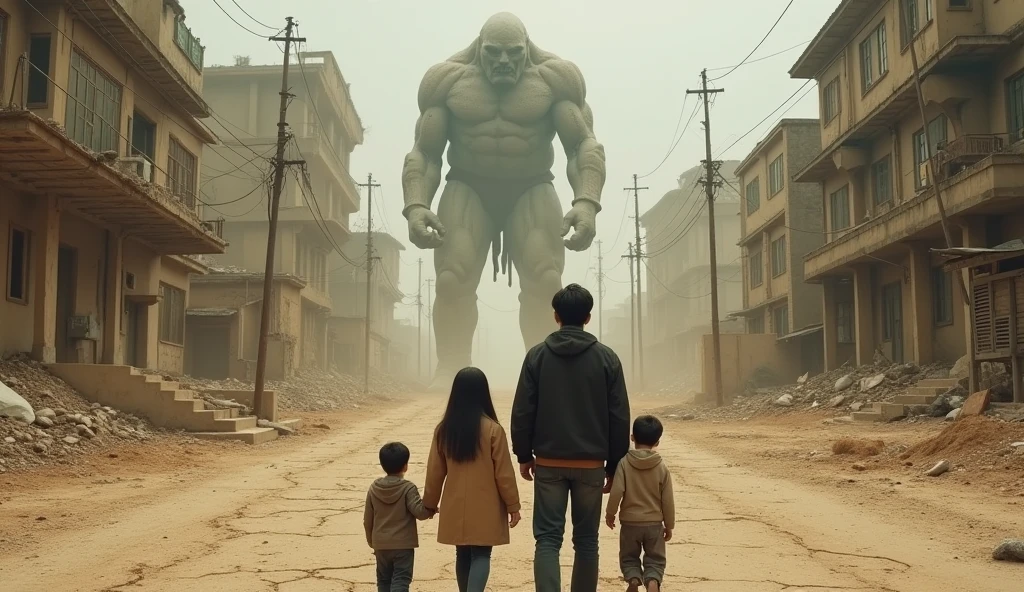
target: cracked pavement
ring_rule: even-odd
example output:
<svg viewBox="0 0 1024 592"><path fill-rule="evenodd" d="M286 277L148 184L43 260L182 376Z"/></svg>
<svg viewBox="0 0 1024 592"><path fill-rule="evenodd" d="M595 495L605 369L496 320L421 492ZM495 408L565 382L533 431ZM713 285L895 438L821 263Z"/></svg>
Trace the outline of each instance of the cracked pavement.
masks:
<svg viewBox="0 0 1024 592"><path fill-rule="evenodd" d="M416 397L403 404L388 405L343 428L261 457L253 456L192 481L178 482L135 506L110 508L110 517L51 534L32 547L0 557L0 589L16 592L165 592L176 591L373 592L375 560L365 544L361 520L366 488L380 473L376 455L381 443L397 438L413 450L409 478L422 486L428 442L444 404L440 397ZM731 464L686 442L683 424L669 423L660 449L674 474L679 525L668 547L667 587L692 592L860 591L943 592L1019 591L1020 571L1010 566L969 558L953 561L959 542L944 538L934 516L873 514L869 507L853 507L826 491L759 474L754 467ZM489 590L513 592L532 590L531 489L520 481L526 521L512 532L512 545L495 549ZM422 522L413 589L424 592L453 591L454 550L435 544L436 521ZM602 527L601 590L623 590L617 571L617 534ZM496 397L502 419L507 418L511 396ZM568 582L571 549L563 552L564 582Z"/></svg>

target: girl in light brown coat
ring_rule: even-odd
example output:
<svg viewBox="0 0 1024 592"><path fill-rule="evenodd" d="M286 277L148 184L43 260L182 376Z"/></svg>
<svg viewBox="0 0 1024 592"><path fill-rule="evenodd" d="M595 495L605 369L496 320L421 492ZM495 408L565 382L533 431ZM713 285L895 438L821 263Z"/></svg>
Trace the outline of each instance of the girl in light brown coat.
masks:
<svg viewBox="0 0 1024 592"><path fill-rule="evenodd" d="M520 503L514 470L505 433L497 420L486 377L480 369L466 367L456 375L445 414L436 430L429 455L423 502L425 507L438 511L439 519L437 539L439 543L456 546L456 578L460 592L484 592L489 574L491 547L509 544L509 527L513 528L520 522Z"/></svg>

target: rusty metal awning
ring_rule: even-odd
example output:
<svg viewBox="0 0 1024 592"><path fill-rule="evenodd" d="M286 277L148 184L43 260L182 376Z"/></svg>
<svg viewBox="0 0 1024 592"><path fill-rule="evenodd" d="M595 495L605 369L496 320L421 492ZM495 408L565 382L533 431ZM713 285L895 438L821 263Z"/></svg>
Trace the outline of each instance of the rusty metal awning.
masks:
<svg viewBox="0 0 1024 592"><path fill-rule="evenodd" d="M61 130L28 111L0 111L0 182L27 194L56 196L62 205L101 225L116 227L126 236L143 243L162 255L223 253L227 243L205 228L197 213L163 187L148 183L137 177L116 170L86 148L69 139Z"/></svg>
<svg viewBox="0 0 1024 592"><path fill-rule="evenodd" d="M186 315L190 317L213 317L217 318L230 317L236 315L237 313L236 309L222 308L190 308L186 310Z"/></svg>
<svg viewBox="0 0 1024 592"><path fill-rule="evenodd" d="M817 333L823 330L823 324L814 324L779 337L777 339L778 342L783 342Z"/></svg>
<svg viewBox="0 0 1024 592"><path fill-rule="evenodd" d="M955 271L970 267L992 263L1024 255L1024 240L1015 239L991 248L980 248L962 247L931 249L931 252L943 257L952 259L942 267L947 271Z"/></svg>

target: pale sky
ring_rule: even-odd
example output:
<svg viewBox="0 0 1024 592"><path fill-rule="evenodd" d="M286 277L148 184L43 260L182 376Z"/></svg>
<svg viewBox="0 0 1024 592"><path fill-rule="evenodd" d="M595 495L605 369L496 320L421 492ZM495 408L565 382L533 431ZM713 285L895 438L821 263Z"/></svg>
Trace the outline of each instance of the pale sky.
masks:
<svg viewBox="0 0 1024 592"><path fill-rule="evenodd" d="M244 15L238 4L261 23L283 29L285 16L294 16L307 43L300 50L334 52L366 130L365 143L354 150L350 173L360 181L371 171L382 185L381 204L386 216L383 229L375 207L375 229L389 231L407 245L399 283L406 294L416 293L416 259L424 258L424 277L433 277L432 253L410 246L403 216L400 173L403 159L412 144L418 86L426 69L469 45L488 16L504 10L519 15L537 46L578 64L585 78L597 137L606 149L608 175L597 225L604 246L606 269L618 262L633 234L632 220L624 219L632 174L649 175L641 181L640 210L644 211L675 186L677 176L704 158L704 137L697 116L662 166L681 115L684 123L697 103L685 90L698 88L700 69L708 67L710 76L720 76L746 56L764 36L790 0L642 0L626 3L609 0L443 0L435 3L412 0L237 0L216 0L240 24L263 36L274 33ZM744 66L712 84L727 91L716 98L712 111L712 143L715 159L742 159L787 109L786 117L818 117L817 92L811 87L786 106L725 153L719 153L783 103L804 83L787 76L802 47ZM518 329L518 284L509 289L505 277L492 284L489 264L479 290L483 343L476 364L488 372L494 383L506 385L518 374L523 351ZM234 55L250 55L253 64L280 63L280 48L233 23L212 0L183 0L187 23L206 46L206 65L230 65ZM795 0L773 33L752 57L753 61L812 39L840 0ZM585 253L567 253L564 283L579 282L596 293L597 246ZM607 274L605 310L629 296L627 265L619 265ZM573 194L565 178L565 158L556 139L555 184L566 210ZM415 318L415 307L400 306L395 316ZM365 211L352 219L352 224L365 224Z"/></svg>

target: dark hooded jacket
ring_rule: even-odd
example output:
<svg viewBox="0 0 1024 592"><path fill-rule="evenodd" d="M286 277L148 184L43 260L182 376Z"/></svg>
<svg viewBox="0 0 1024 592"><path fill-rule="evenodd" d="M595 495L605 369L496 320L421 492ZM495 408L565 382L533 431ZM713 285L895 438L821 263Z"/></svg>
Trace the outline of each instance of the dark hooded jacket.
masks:
<svg viewBox="0 0 1024 592"><path fill-rule="evenodd" d="M364 516L364 525L367 543L373 550L404 550L418 547L417 519L422 520L430 518L434 512L425 508L416 485L398 476L387 476L374 481L367 494Z"/></svg>
<svg viewBox="0 0 1024 592"><path fill-rule="evenodd" d="M618 356L608 347L598 342L595 336L577 327L563 327L527 353L516 392L511 421L511 436L514 454L520 463L531 462L535 456L548 459L602 461L609 476L613 476L619 460L629 451L630 413L622 366Z"/></svg>

